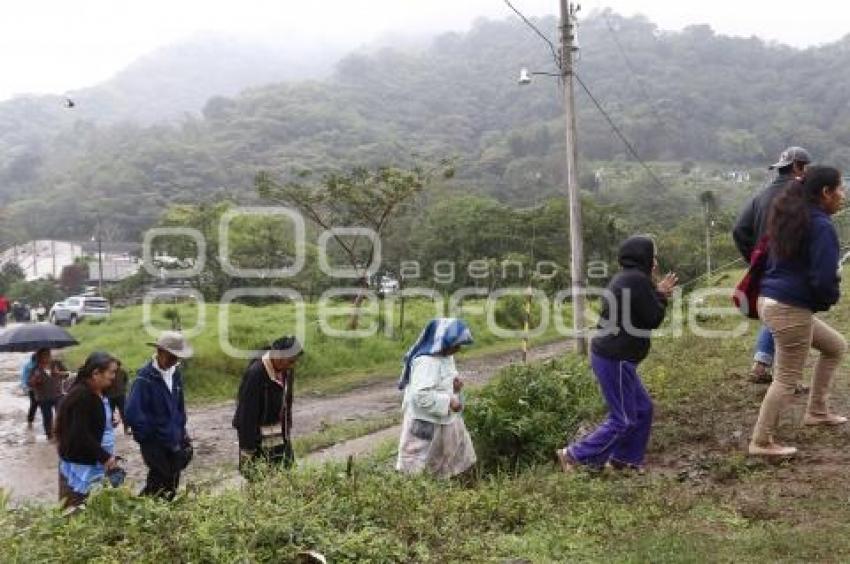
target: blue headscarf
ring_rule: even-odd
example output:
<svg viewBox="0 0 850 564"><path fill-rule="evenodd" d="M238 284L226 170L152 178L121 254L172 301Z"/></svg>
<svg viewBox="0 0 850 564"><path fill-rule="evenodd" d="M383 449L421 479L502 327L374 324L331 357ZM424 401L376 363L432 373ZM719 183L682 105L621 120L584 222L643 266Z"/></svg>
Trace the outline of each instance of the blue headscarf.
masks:
<svg viewBox="0 0 850 564"><path fill-rule="evenodd" d="M403 361L403 370L397 386L401 390L407 386L410 380L411 370L413 361L419 356L434 355L454 346L459 345L471 344L473 340L471 333L465 322L456 318L438 318L430 320L417 340L404 356Z"/></svg>

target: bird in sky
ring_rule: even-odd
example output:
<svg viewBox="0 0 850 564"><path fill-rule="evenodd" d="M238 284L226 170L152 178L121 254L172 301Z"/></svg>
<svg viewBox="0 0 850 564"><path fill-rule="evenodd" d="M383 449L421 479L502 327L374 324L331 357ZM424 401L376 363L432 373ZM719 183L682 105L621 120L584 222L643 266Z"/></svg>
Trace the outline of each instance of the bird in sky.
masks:
<svg viewBox="0 0 850 564"><path fill-rule="evenodd" d="M76 104L72 99L66 97L64 102L64 106L67 108L73 108L77 105Z"/></svg>

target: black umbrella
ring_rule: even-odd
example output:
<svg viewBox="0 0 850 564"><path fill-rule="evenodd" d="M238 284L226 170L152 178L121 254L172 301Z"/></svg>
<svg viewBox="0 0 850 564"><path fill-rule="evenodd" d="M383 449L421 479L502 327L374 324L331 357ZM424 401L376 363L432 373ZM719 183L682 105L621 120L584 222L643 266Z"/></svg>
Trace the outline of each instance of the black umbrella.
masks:
<svg viewBox="0 0 850 564"><path fill-rule="evenodd" d="M22 324L10 327L0 334L0 352L34 352L42 348L57 349L77 345L78 341L63 329L50 323L37 323L33 324Z"/></svg>

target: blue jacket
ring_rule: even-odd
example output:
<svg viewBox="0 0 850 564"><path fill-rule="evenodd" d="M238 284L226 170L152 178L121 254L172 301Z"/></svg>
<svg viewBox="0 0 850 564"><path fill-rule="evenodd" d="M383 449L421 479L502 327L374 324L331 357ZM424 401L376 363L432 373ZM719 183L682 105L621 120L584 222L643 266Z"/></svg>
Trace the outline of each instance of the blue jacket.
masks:
<svg viewBox="0 0 850 564"><path fill-rule="evenodd" d="M840 294L840 279L839 272L840 248L837 233L828 215L821 208L810 206L810 225L803 253L794 259L778 259L772 255L769 258L765 273L761 283L760 295L771 298L786 304L809 309L814 312L827 310L838 301Z"/></svg>
<svg viewBox="0 0 850 564"><path fill-rule="evenodd" d="M34 354L21 366L20 374L20 378L21 388L27 393L30 389L30 378L33 371L36 365L35 358Z"/></svg>
<svg viewBox="0 0 850 564"><path fill-rule="evenodd" d="M125 412L125 418L132 430L134 439L139 443L158 442L173 451L178 450L186 437L186 417L182 378L179 369L174 372L172 391L170 392L160 373L153 365L153 361L149 361L139 371L128 396Z"/></svg>

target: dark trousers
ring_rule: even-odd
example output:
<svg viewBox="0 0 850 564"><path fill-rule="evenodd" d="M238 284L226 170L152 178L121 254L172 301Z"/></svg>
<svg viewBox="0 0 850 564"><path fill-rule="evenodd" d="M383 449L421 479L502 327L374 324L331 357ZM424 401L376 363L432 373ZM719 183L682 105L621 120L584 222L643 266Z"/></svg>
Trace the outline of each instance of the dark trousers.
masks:
<svg viewBox="0 0 850 564"><path fill-rule="evenodd" d="M0 327L5 327L7 324L7 313L6 311L2 311L1 313L0 311Z"/></svg>
<svg viewBox="0 0 850 564"><path fill-rule="evenodd" d="M568 451L571 457L580 463L599 467L608 462L637 466L642 466L651 430L653 411L653 404L639 377L634 363L592 355L591 364L609 411L607 419L591 433L568 447Z"/></svg>
<svg viewBox="0 0 850 564"><path fill-rule="evenodd" d="M159 497L170 500L175 496L179 483L180 474L182 469L178 455L162 444L149 442L140 445L143 460L149 471L147 477L145 487L141 490L141 495Z"/></svg>
<svg viewBox="0 0 850 564"><path fill-rule="evenodd" d="M38 403L42 416L45 434L48 438L52 438L53 424L53 416L57 401L56 399L50 399L48 400L40 400Z"/></svg>
<svg viewBox="0 0 850 564"><path fill-rule="evenodd" d="M272 446L262 446L262 440L260 440L260 446L255 450L253 455L249 458L244 458L240 457L239 466L239 471L247 480L253 480L257 478L258 474L257 470L263 465L280 468L288 469L292 467L295 461L294 454L290 441L286 441Z"/></svg>
<svg viewBox="0 0 850 564"><path fill-rule="evenodd" d="M34 391L30 389L28 392L28 396L30 401L27 417L28 423L33 423L35 418L36 412L38 408L38 403L35 397Z"/></svg>

